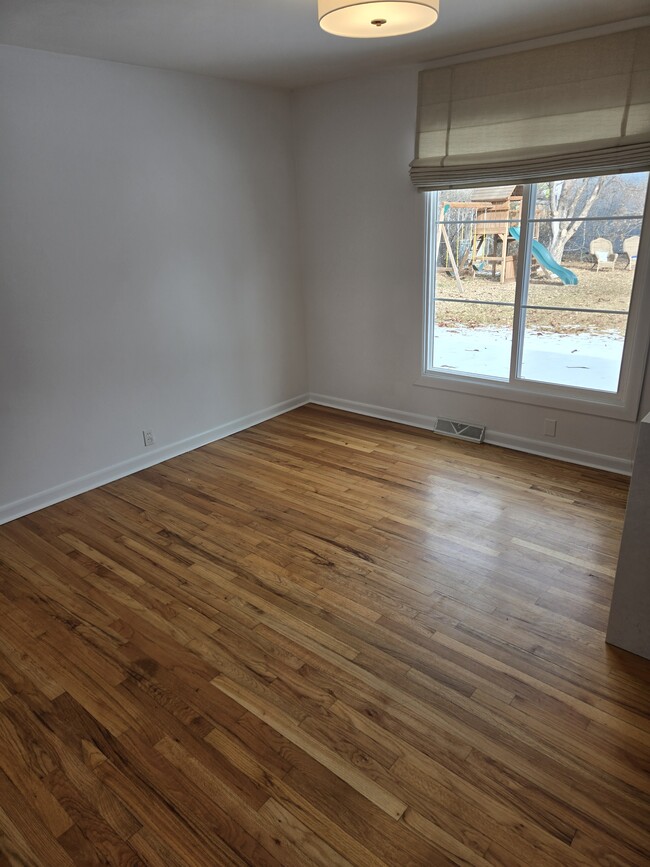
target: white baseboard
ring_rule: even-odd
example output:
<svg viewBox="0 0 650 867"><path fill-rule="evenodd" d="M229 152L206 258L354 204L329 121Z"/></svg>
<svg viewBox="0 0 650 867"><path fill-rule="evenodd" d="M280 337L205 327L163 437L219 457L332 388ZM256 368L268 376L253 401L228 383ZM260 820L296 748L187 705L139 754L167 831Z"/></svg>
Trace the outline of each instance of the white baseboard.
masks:
<svg viewBox="0 0 650 867"><path fill-rule="evenodd" d="M571 463L624 475L631 476L632 470L632 460L624 459L559 444L549 443L543 441L496 432L486 432L485 442L489 444Z"/></svg>
<svg viewBox="0 0 650 867"><path fill-rule="evenodd" d="M631 475L632 461L559 444L532 439L494 431L486 431L485 443L540 456L625 475ZM320 394L310 394L309 402L323 406L343 410L384 420L391 421L429 430L433 428L436 418L353 401L340 399Z"/></svg>
<svg viewBox="0 0 650 867"><path fill-rule="evenodd" d="M419 428L431 430L436 420L435 417L431 417L364 403L341 399L319 394L311 393L309 397L309 403L313 403L321 406L338 409L378 419L400 423Z"/></svg>
<svg viewBox="0 0 650 867"><path fill-rule="evenodd" d="M36 511L160 463L268 420L303 405L308 402L308 395L302 395L237 419L196 435L137 456L21 499L0 506L0 525Z"/></svg>

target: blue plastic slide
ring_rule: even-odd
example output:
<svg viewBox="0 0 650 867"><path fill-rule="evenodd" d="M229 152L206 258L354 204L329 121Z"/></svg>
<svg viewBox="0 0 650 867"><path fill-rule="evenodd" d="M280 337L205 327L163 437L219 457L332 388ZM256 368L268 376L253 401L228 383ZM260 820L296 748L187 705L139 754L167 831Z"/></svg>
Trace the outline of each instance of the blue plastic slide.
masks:
<svg viewBox="0 0 650 867"><path fill-rule="evenodd" d="M564 284L571 285L578 285L578 278L576 274L570 270L560 265L551 255L547 248L538 241L533 240L532 245L532 254L543 267L557 275ZM515 240L519 241L520 237L520 233L519 229L515 227L511 227L509 233Z"/></svg>

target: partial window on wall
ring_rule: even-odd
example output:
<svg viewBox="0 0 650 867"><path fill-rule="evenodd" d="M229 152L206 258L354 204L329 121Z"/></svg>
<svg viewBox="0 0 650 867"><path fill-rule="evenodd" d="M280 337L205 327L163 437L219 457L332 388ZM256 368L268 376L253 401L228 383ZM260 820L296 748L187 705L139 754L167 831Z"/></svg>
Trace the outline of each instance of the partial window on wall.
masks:
<svg viewBox="0 0 650 867"><path fill-rule="evenodd" d="M546 391L603 401L621 396L623 364L641 361L647 346L636 340L631 316L640 309L642 287L634 285L648 183L647 172L556 180L528 185L511 185L427 193L428 262L425 373L484 380L526 388L544 386Z"/></svg>

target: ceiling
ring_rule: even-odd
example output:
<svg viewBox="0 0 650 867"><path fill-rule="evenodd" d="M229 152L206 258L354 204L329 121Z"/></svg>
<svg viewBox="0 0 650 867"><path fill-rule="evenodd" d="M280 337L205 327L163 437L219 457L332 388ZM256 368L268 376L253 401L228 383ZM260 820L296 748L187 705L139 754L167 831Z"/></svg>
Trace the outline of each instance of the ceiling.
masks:
<svg viewBox="0 0 650 867"><path fill-rule="evenodd" d="M421 33L387 39L353 40L328 35L317 24L317 0L0 0L0 43L149 66L181 70L293 88L361 73L400 63L425 61L465 52L650 14L650 0L455 0L441 0L439 23Z"/></svg>

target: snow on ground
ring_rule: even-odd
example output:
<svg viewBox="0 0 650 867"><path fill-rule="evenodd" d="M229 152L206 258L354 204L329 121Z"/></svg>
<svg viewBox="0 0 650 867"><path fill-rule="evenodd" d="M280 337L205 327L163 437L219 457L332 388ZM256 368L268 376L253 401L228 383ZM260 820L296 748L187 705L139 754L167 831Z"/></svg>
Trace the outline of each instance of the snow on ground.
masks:
<svg viewBox="0 0 650 867"><path fill-rule="evenodd" d="M619 373L624 343L623 335L615 333L597 333L560 334L527 332L524 343L521 377L532 380L612 392L617 392ZM434 336L434 365L438 369L509 378L511 344L509 330L496 328L435 327Z"/></svg>

